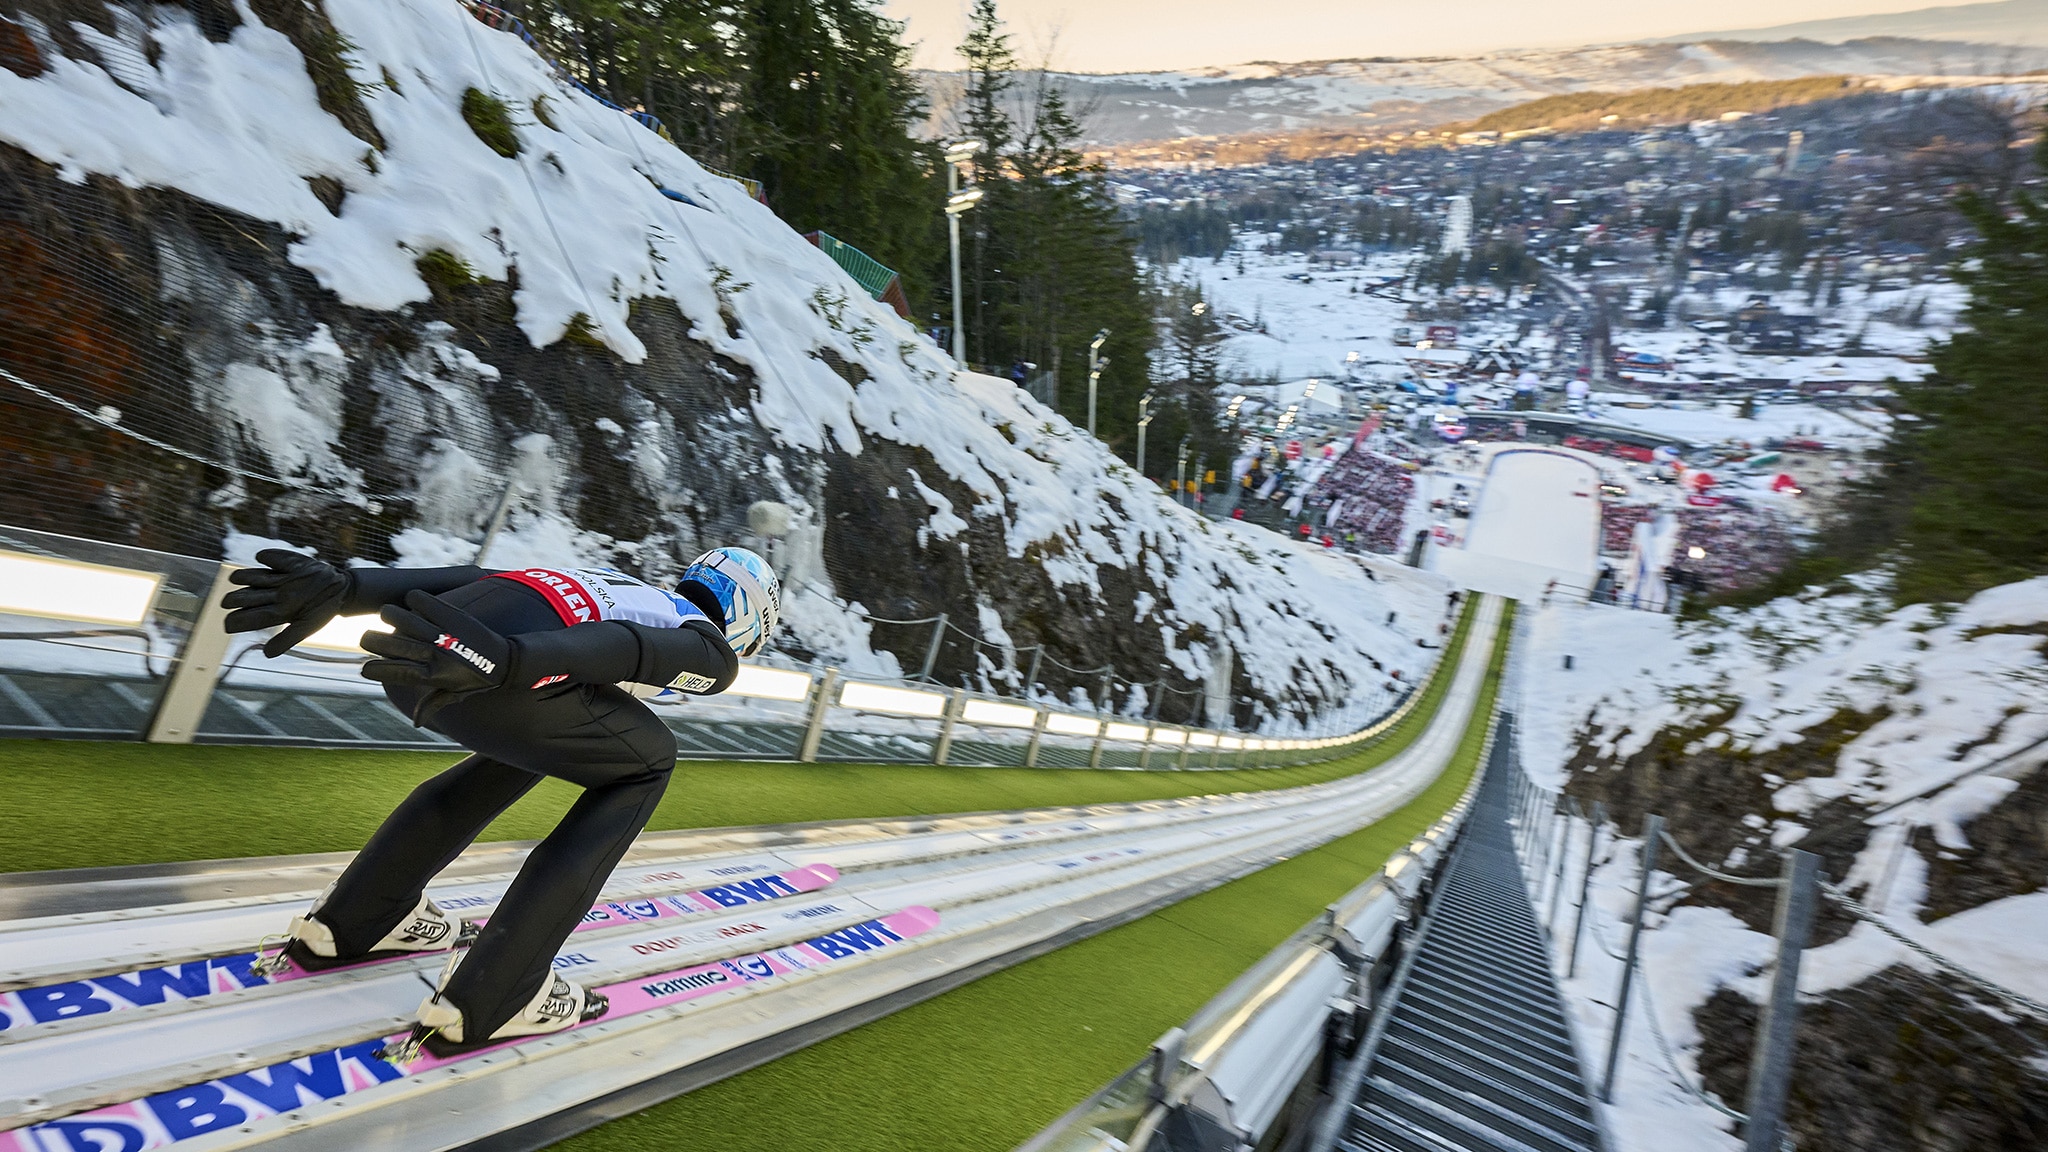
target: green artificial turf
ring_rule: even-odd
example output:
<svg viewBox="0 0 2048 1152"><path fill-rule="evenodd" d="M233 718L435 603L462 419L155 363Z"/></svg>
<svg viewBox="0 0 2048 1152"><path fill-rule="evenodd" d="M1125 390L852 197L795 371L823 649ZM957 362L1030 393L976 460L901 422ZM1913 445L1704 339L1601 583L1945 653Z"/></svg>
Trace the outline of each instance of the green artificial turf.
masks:
<svg viewBox="0 0 2048 1152"><path fill-rule="evenodd" d="M738 1076L594 1129L555 1146L560 1152L777 1152L830 1148L837 1152L899 1152L904 1149L1006 1150L1014 1147L1140 1058L1151 1044L1339 896L1372 875L1393 852L1439 817L1460 796L1478 763L1485 736L1484 724L1470 724L1447 771L1416 801L1358 832L1120 927L996 974ZM1508 616L1496 636L1490 671L1473 715L1490 716L1510 633Z"/></svg>
<svg viewBox="0 0 2048 1152"><path fill-rule="evenodd" d="M0 854L0 872L5 872L357 849L411 787L455 761L452 754L0 739ZM1374 767L1398 751L1432 719L1452 676L1439 674L1407 717L1373 745L1348 758L1289 768L1209 772L1163 772L972 768L905 765L682 762L648 827L656 830L976 811L1164 798L1315 783ZM531 839L546 835L574 800L576 787L548 779L491 825L482 840ZM1445 650L1443 669L1454 669L1471 626L1470 602Z"/></svg>

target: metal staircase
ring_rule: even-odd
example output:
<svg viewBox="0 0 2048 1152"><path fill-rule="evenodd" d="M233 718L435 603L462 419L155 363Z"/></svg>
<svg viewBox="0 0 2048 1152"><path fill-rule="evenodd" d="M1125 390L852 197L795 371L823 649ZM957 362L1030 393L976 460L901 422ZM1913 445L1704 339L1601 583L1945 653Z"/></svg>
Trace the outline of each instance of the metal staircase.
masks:
<svg viewBox="0 0 2048 1152"><path fill-rule="evenodd" d="M1602 1139L1514 849L1508 818L1512 775L1496 762L1480 790L1464 839L1437 888L1409 961L1390 990L1394 1004L1365 1043L1363 1078L1334 1146L1354 1152L1600 1152ZM1497 740L1494 755L1504 760L1510 740Z"/></svg>

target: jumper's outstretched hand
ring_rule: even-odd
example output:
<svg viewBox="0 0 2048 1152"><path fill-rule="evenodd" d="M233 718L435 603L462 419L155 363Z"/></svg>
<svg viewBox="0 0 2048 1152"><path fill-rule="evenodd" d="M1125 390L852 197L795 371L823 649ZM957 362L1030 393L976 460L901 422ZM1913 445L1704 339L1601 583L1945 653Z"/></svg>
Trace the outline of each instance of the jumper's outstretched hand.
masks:
<svg viewBox="0 0 2048 1152"><path fill-rule="evenodd" d="M348 576L328 563L287 549L265 549L255 556L261 566L235 570L228 579L241 587L223 597L222 605L231 610L224 619L225 630L233 634L284 625L282 630L262 644L265 657L277 658L336 617L348 589Z"/></svg>
<svg viewBox="0 0 2048 1152"><path fill-rule="evenodd" d="M381 618L394 629L391 633L371 632L364 634L362 646L380 658L369 661L361 668L364 677L389 685L423 689L412 720L418 725L440 708L468 696L502 686L511 678L517 653L513 643L488 626L430 593L416 590L408 594L403 608L394 605L383 608Z"/></svg>

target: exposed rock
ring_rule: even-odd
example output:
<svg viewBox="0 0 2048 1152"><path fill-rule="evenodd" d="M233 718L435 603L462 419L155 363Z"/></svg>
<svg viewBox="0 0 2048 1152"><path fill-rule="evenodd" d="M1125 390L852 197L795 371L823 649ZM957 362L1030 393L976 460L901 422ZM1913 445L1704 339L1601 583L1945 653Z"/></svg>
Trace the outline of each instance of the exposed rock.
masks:
<svg viewBox="0 0 2048 1152"><path fill-rule="evenodd" d="M796 453L779 444L751 417L752 371L691 337L692 323L670 299L636 300L629 324L649 354L636 365L593 343L564 339L538 349L515 323L517 282L430 275L431 300L394 313L347 307L284 256L294 239L271 225L208 206L173 190L128 188L101 176L71 184L46 163L0 145L0 351L0 363L27 378L57 381L75 402L121 410L121 426L151 429L161 448L40 399L26 398L0 435L0 492L18 525L213 556L226 528L286 538L335 554L390 562L400 530L423 527L456 541L478 537L512 475L518 515L556 514L582 534L582 547L655 580L671 576L704 546L749 538L745 510L760 499L788 504L802 522L822 521L824 566L838 594L881 616L920 617L946 611L963 631L986 637L977 607L987 608L1016 647L1047 646L1039 684L1094 695L1098 680L1059 669L1110 667L1126 681L1153 682L1166 662L1159 613L1171 603L1144 565L1099 567L1095 587L1053 584L1036 555L1010 556L1000 521L975 512L977 497L920 449L868 436L858 452ZM941 682L986 685L1003 649L950 636L936 667ZM871 641L912 671L922 664L930 629L875 627ZM1161 719L1193 720L1199 685L1174 676ZM949 502L959 528L942 533L932 500ZM1306 711L1321 701L1304 687L1285 706ZM1232 696L1260 695L1239 671ZM1189 628L1177 642L1206 645L1212 637Z"/></svg>
<svg viewBox="0 0 2048 1152"><path fill-rule="evenodd" d="M35 79L46 70L40 51L22 26L0 17L0 66L24 79Z"/></svg>
<svg viewBox="0 0 2048 1152"><path fill-rule="evenodd" d="M1921 919L1930 921L2011 896L2037 891L2048 883L2048 771L2036 770L1990 811L1961 826L1970 847L1961 851L1942 848L1928 829L1916 830L1912 845L1926 858L1928 866L1927 891Z"/></svg>
<svg viewBox="0 0 2048 1152"><path fill-rule="evenodd" d="M1602 758L1588 741L1567 766L1567 791L1587 806L1601 800L1624 835L1638 835L1648 813L1664 815L1669 833L1702 863L1738 875L1774 875L1772 830L1751 814L1772 812L1772 794L1786 783L1833 773L1839 749L1885 716L1881 709L1863 714L1845 710L1802 732L1803 739L1758 752L1714 740L1733 712L1711 715L1695 725L1662 730L1640 751L1618 762ZM1827 834L1810 836L1801 845L1821 854L1825 874L1845 876L1869 834L1860 826L1860 806L1835 801L1804 815L1804 825ZM1685 902L1727 908L1757 932L1772 932L1776 890L1714 881L1667 857L1666 870L1696 886ZM1851 926L1849 918L1824 902L1816 919L1811 943L1817 946L1838 939Z"/></svg>
<svg viewBox="0 0 2048 1152"><path fill-rule="evenodd" d="M2035 1022L2015 1023L1981 1009L1959 985L1896 966L1858 984L1802 1003L1793 1078L1787 1105L1787 1128L1801 1152L1978 1152L2048 1148L2047 1030ZM1758 1012L1756 1004L1724 988L1694 1014L1703 1041L1698 1063L1706 1087L1739 1109L1744 1098Z"/></svg>

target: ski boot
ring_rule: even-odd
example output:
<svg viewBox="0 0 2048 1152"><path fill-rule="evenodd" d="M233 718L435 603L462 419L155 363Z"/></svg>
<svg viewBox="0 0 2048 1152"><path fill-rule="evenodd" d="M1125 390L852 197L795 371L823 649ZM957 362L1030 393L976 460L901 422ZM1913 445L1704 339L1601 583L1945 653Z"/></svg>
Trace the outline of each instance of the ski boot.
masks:
<svg viewBox="0 0 2048 1152"><path fill-rule="evenodd" d="M609 998L561 976L550 974L527 1005L488 1036L472 1038L466 1034L461 1010L441 996L460 959L452 956L435 992L423 1000L418 1010L418 1020L407 1040L384 1058L402 1067L410 1064L422 1048L436 1057L447 1058L517 1038L550 1034L602 1017L609 1010Z"/></svg>
<svg viewBox="0 0 2048 1152"><path fill-rule="evenodd" d="M331 884L304 915L292 918L285 947L276 954L260 959L254 970L265 977L282 970L287 960L310 972L410 954L439 952L467 944L475 938L477 926L450 916L423 894L416 907L366 953L341 957L331 929L317 917L333 889Z"/></svg>

